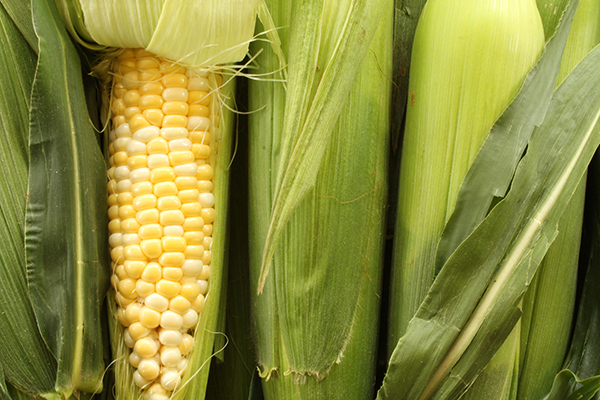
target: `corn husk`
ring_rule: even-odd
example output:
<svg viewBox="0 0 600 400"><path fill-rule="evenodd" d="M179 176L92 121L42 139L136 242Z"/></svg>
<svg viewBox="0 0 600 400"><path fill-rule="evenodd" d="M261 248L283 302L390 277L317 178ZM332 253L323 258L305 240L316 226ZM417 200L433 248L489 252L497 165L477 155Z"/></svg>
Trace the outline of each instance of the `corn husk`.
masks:
<svg viewBox="0 0 600 400"><path fill-rule="evenodd" d="M0 303L3 307L0 322L2 337L0 344L0 367L3 371L0 377L1 382L7 381L4 391L9 395L12 387L33 396L47 395L54 392L54 383L56 375L56 361L44 343L38 330L36 321L27 290L24 236L27 184L27 176L29 157L28 144L30 95L36 64L36 55L5 9L4 3L0 8L0 24L3 28L0 32L0 74L11 79L6 79L0 87L0 172L0 213L3 217L0 221L0 235L3 239L0 244ZM31 24L31 35L35 36Z"/></svg>
<svg viewBox="0 0 600 400"><path fill-rule="evenodd" d="M460 395L485 366L512 330L521 315L519 303L549 245L556 238L558 222L598 144L600 105L593 89L599 76L593 77L599 51L594 52L581 63L552 97L547 113L543 104L555 82L562 52L577 2L575 0L568 9L566 20L539 64L530 74L523 89L495 126L476 159L495 160L504 133L512 131L534 130L532 121L543 119L529 141L528 151L519 164L507 195L473 231L469 229L465 239L448 258L424 301L395 350L378 398L446 398ZM496 187L496 183L491 183L489 172L496 170L497 164L493 163L494 168L471 168L461 191L461 196L478 188L475 177L479 176L479 188L488 193L489 187ZM465 197L460 207L477 211L481 199ZM502 164L513 157L501 156ZM511 151L522 152L519 148L511 145ZM465 229L459 223L452 230Z"/></svg>
<svg viewBox="0 0 600 400"><path fill-rule="evenodd" d="M515 95L529 70L538 58L543 48L542 25L533 1L508 1L500 3L483 1L438 1L428 3L423 11L415 37L412 60L406 125L403 144L393 258L388 348L390 354L425 296L436 274L436 251L442 232L454 209L460 185L492 125Z"/></svg>
<svg viewBox="0 0 600 400"><path fill-rule="evenodd" d="M259 110L249 115L249 156L250 252L254 330L259 367L265 399L372 398L375 373L376 338L382 265L384 206L386 186L389 74L391 66L391 2L273 2L269 4L276 25L281 27L282 47L289 60L287 91L280 82L251 82L249 89L250 110ZM258 73L270 73L277 79L277 58L265 48L257 60L261 68ZM377 15L383 15L376 33ZM357 18L363 12L368 18ZM362 38L355 43L358 32Z"/></svg>
<svg viewBox="0 0 600 400"><path fill-rule="evenodd" d="M559 227L559 235L549 250L524 300L523 331L521 340L520 375L518 399L537 399L549 392L555 375L560 371L568 345L571 332L571 323L574 311L583 208L585 193L585 176L563 215ZM588 0L581 0L574 18L562 60L558 83L561 83L568 74L600 41L600 3Z"/></svg>

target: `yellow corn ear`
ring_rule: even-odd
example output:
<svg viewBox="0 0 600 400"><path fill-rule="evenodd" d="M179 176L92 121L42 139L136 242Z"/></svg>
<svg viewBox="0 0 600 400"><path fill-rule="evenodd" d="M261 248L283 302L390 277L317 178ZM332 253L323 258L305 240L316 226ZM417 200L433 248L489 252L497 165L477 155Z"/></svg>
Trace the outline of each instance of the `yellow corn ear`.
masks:
<svg viewBox="0 0 600 400"><path fill-rule="evenodd" d="M111 106L112 126L109 136L108 207L112 272L111 281L117 305L117 318L124 327L123 338L125 345L130 348L129 361L134 370L133 381L145 390L148 399L166 399L180 384L188 364L188 355L194 344L194 332L209 289L213 224L216 214L212 180L214 159L213 154L219 109L215 94L222 78L214 72L193 72L141 49L124 49L115 61Z"/></svg>

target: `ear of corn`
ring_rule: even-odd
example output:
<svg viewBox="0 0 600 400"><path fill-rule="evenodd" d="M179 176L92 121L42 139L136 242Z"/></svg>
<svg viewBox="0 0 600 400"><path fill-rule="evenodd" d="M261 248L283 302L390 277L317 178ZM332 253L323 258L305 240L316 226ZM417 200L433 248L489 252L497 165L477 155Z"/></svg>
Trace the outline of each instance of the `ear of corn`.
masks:
<svg viewBox="0 0 600 400"><path fill-rule="evenodd" d="M231 148L233 84L229 75L225 80L216 62L231 63L239 60L252 36L253 22L260 4L256 2L242 4L238 1L189 3L175 10L173 5L146 3L132 13L101 13L105 9L128 11L129 4L116 5L100 1L91 2L83 1L81 5L89 34L103 46L119 46L130 45L143 48L119 50L115 63L114 86L110 91L111 129L109 136L109 231L113 272L109 311L119 322L111 321L113 352L116 359L116 392L120 398L137 399L140 394L149 399L191 399L204 397L211 357L223 349L213 349L223 308L221 286L224 271L228 182ZM195 42L175 33L194 26ZM241 23L247 28L231 33L233 27ZM169 18L179 21L175 27ZM101 24L95 25L94 19L102 20Z"/></svg>
<svg viewBox="0 0 600 400"><path fill-rule="evenodd" d="M534 1L509 1L499 3L484 1L439 1L427 3L421 16L415 37L411 70L407 116L401 165L393 260L389 336L389 354L392 351L427 292L435 275L435 260L438 241L453 210L460 185L490 128L517 92L526 74L540 55L543 45L542 27Z"/></svg>
<svg viewBox="0 0 600 400"><path fill-rule="evenodd" d="M53 392L56 370L56 362L39 333L27 289L24 238L28 160L29 101L35 69L36 56L7 13L3 6L0 6L0 76L11 78L4 80L0 88L0 152L2 159L0 167L0 238L0 302L2 309L0 328L2 335L0 342L0 368L4 370L0 377L0 382L7 381L9 386L13 386L31 396L36 396Z"/></svg>
<svg viewBox="0 0 600 400"><path fill-rule="evenodd" d="M290 28L281 30L283 51L289 58L289 77L286 93L280 83L250 82L249 93L251 110L259 110L249 115L250 133L249 177L250 247L252 283L252 300L258 361L266 398L372 398L375 364L378 299L381 272L387 143L390 59L391 55L391 1L373 5L371 12L383 15L360 70L354 69L350 81L347 75L336 76L336 46L346 24L368 29L361 21L351 22L356 17L351 12L354 2L292 2L270 2L276 25ZM288 167L288 162L299 162L292 168L298 168L303 180L310 180L305 169L317 170L315 185L303 201L292 199L298 206L285 227L276 246L272 265L268 275L261 267L272 209L277 208L278 178ZM339 86L353 84L347 100L336 97L328 100L345 104L338 117L324 112L325 121L313 121L329 85ZM264 50L257 60L261 67L260 73L274 73L279 63L272 52ZM289 161L290 152L305 152L304 146L313 147L313 141L329 140L322 158L310 152ZM293 123L303 130L314 126L320 132L285 130ZM254 290L264 284L264 290L260 295ZM292 51L294 44L303 50ZM360 229L365 235L353 235ZM332 124L332 131L324 128Z"/></svg>

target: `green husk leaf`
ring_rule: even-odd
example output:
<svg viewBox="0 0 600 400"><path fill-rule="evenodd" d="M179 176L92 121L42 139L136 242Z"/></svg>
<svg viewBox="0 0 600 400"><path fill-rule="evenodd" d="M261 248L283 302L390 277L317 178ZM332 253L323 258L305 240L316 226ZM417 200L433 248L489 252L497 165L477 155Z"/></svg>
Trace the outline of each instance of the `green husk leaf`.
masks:
<svg viewBox="0 0 600 400"><path fill-rule="evenodd" d="M8 77L0 87L0 235L3 239L0 243L0 304L2 311L0 326L2 337L0 341L0 361L6 380L29 395L36 396L52 391L56 372L56 363L43 341L38 330L34 314L27 291L24 237L28 164L29 101L35 69L36 56L4 8L0 6L0 75Z"/></svg>
<svg viewBox="0 0 600 400"><path fill-rule="evenodd" d="M382 258L384 209L387 181L386 177L389 91L390 91L392 2L385 2L383 15L361 68L354 72L354 84L334 127L317 176L315 186L297 208L282 233L263 292L259 295L254 289L258 286L265 239L276 192L277 176L286 165L282 142L289 139L282 127L289 101L300 102L307 96L307 82L295 89L289 81L287 94L281 85L273 82L251 82L249 88L250 110L259 110L249 116L249 183L250 251L252 286L252 298L257 354L265 399L344 398L373 398L376 346ZM329 51L335 48L339 30L346 22L346 6L332 0L316 11L302 2L291 4L276 4L271 8L276 25L290 28L281 30L282 46L289 56L290 75L299 68L312 69L317 58L329 59ZM324 13L319 55L293 50L293 45L318 29L299 28L295 23L307 24L302 6L316 13ZM264 50L257 59L261 73L267 73L277 67L275 55ZM305 40L308 49L315 43L310 38ZM298 65L301 58L308 66Z"/></svg>
<svg viewBox="0 0 600 400"><path fill-rule="evenodd" d="M283 126L284 136L275 189L275 199L264 250L258 289L259 294L263 290L277 243L293 213L314 186L333 128L351 89L357 71L362 63L385 8L385 2L381 0L363 1L352 0L333 6L317 0L295 6L290 47L295 50L289 57L288 98ZM321 40L324 45L320 47Z"/></svg>
<svg viewBox="0 0 600 400"><path fill-rule="evenodd" d="M503 342L520 315L519 302L547 249L556 236L558 220L576 188L600 140L600 97L595 89L600 83L600 72L596 67L600 59L600 48L596 48L572 73L556 91L543 124L532 135L527 152L518 167L509 193L453 254L440 272L428 294L393 353L386 377L378 395L380 399L395 398L425 399L433 396L438 388L459 390L473 380L493 355L481 349L497 347ZM435 352L425 345L435 343Z"/></svg>
<svg viewBox="0 0 600 400"><path fill-rule="evenodd" d="M5 381L3 368L1 362L0 365L0 400L12 400L12 399L9 393L8 388Z"/></svg>
<svg viewBox="0 0 600 400"><path fill-rule="evenodd" d="M551 95L556 83L560 68L560 61L567 41L568 35L579 0L574 0L571 5L554 39L549 42L543 57L528 75L519 93L492 128L488 138L482 146L461 185L454 210L446 225L438 246L436 257L436 266L438 271L462 242L485 217L495 197L504 197L510 185L514 172L533 131L544 119L549 103Z"/></svg>
<svg viewBox="0 0 600 400"><path fill-rule="evenodd" d="M559 234L546 255L523 301L522 333L521 344L519 390L518 399L539 399L550 390L555 376L561 369L568 346L574 310L580 249L586 178L584 177L563 214L558 226ZM562 59L558 82L560 83L594 46L600 42L600 3L595 0L581 0L577 8Z"/></svg>
<svg viewBox="0 0 600 400"><path fill-rule="evenodd" d="M426 2L425 0L395 0L395 4L393 62L393 80L395 84L392 89L392 135L393 151L397 149L399 139L401 138L401 132L404 122L404 116L407 102L409 81L410 61L414 36L420 14Z"/></svg>
<svg viewBox="0 0 600 400"><path fill-rule="evenodd" d="M109 271L107 256L106 180L104 163L93 128L88 121L78 56L61 22L54 3L43 0L33 0L32 5L34 24L39 40L39 59L32 91L30 127L30 167L25 238L28 281L31 299L42 336L58 363L58 371L54 388L66 398L74 391L101 392L104 366L100 320L101 305L107 291Z"/></svg>
<svg viewBox="0 0 600 400"><path fill-rule="evenodd" d="M549 40L554 35L562 17L570 2L570 0L536 0L541 17L544 24L544 31L546 39Z"/></svg>
<svg viewBox="0 0 600 400"><path fill-rule="evenodd" d="M13 0L0 0L0 2L18 29L33 51L37 52L37 47L38 41L33 26L31 15L31 5L29 1Z"/></svg>
<svg viewBox="0 0 600 400"><path fill-rule="evenodd" d="M556 376L551 392L542 400L590 400L600 389L600 376L593 377L583 380L579 380L579 378L569 370L563 370Z"/></svg>

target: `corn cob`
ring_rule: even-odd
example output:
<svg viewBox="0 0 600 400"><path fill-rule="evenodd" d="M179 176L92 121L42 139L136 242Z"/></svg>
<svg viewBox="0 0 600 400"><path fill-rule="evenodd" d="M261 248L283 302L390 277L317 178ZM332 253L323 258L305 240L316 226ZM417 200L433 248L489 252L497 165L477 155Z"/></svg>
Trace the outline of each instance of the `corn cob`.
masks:
<svg viewBox="0 0 600 400"><path fill-rule="evenodd" d="M139 387L148 388L147 399L167 399L170 392L177 388L187 365L187 358L194 343L194 333L209 287L213 222L216 215L212 190L214 140L217 123L216 90L221 84L220 76L213 72L195 73L140 49L126 49L115 59L114 78L111 106L112 128L109 135L108 206L112 274L111 283L116 292L119 322L125 327L124 342L131 350L129 361L136 370L132 378Z"/></svg>

